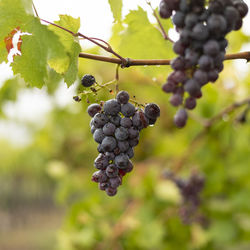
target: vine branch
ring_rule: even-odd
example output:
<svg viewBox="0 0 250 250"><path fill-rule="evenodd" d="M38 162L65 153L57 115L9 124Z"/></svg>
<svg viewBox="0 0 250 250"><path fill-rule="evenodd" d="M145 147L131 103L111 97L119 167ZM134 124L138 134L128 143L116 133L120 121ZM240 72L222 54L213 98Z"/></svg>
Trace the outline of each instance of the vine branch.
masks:
<svg viewBox="0 0 250 250"><path fill-rule="evenodd" d="M81 52L79 55L80 58L83 58L95 60L105 62L123 65L123 67L138 66L144 66L163 65L170 65L170 63L172 59L134 59L128 58L127 57L125 65L124 63L121 59L117 58L110 57L92 54L86 53ZM244 60L250 61L250 51L245 51L247 52L242 52L231 54L229 54L225 55L225 60L246 59Z"/></svg>

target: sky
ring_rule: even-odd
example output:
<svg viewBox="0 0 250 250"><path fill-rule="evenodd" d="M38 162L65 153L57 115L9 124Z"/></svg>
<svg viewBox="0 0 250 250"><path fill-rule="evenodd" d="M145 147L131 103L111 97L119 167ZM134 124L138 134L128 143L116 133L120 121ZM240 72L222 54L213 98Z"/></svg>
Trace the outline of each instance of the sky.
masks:
<svg viewBox="0 0 250 250"><path fill-rule="evenodd" d="M52 101L46 94L45 90L34 89L30 90L27 89L20 92L16 103L7 103L3 109L5 114L14 121L8 122L0 119L0 137L6 138L16 144L22 145L30 142L31 136L26 128L17 123L23 121L36 122L42 127L45 115L52 109L52 102L56 102L59 105L63 106L72 103L72 97L74 94L74 87L68 88L62 83L54 100ZM81 25L80 32L91 37L96 37L108 41L111 34L111 28L114 20L107 0L37 0L33 0L39 15L42 18L49 21L54 21L59 19L59 14L67 14L77 18L80 17L81 21ZM154 21L150 7L146 4L146 0L123 0L123 17L131 11L129 10L136 9L138 5L148 11L149 20ZM12 72L9 66L5 64L0 64L0 87L5 79L12 78ZM250 35L250 14L244 20L243 31L249 35ZM239 70L244 70L246 67L243 62L241 63L237 61L236 65ZM161 0L151 0L152 7L157 7L160 1ZM83 42L82 45L83 49L92 45ZM250 47L243 48L250 50ZM250 8L249 1L247 1Z"/></svg>

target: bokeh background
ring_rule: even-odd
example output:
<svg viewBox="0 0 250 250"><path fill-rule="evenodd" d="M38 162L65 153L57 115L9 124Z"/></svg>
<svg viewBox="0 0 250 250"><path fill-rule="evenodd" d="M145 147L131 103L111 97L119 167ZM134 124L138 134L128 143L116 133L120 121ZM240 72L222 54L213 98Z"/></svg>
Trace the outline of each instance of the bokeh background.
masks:
<svg viewBox="0 0 250 250"><path fill-rule="evenodd" d="M161 109L161 116L154 127L150 127L141 133L140 143L135 149L134 171L126 176L123 183L115 197L107 197L90 179L94 171L93 162L97 155L96 146L89 129L90 119L86 112L88 104L85 97L81 103L74 102L72 98L81 89L79 80L69 88L51 72L50 84L40 90L26 87L21 78L12 76L9 66L5 64L0 65L1 74L0 89L0 250L33 250L48 249L63 250L108 249L211 249L250 250L250 117L244 122L239 122L239 118L247 108L246 104L215 122L209 130L204 130L203 121L214 116L227 107L250 96L250 67L245 60L225 61L224 70L216 83L204 87L203 96L184 129L177 129L173 124L172 120L176 110L169 103L169 96L161 91L161 86L170 70L169 66L149 67L133 67L119 71L119 88L127 91L141 103L157 102ZM57 20L59 14L67 14L81 18L82 24L81 33L109 40L113 47L125 57L138 58L173 58L171 44L163 39L155 26L156 22L148 5L143 1L124 1L123 12L125 26L113 22L113 18L107 1L34 1L40 16L50 21ZM180 178L188 178L193 171L203 174L207 180L202 195L202 203L199 211L207 220L206 226L197 222L186 225L182 223L178 212L181 205L181 198L177 187L163 176L166 171L175 171ZM79 78L87 73L95 76L98 83L107 83L115 78L116 65L79 58ZM228 53L250 50L249 18L246 18L244 28L227 36L230 42ZM115 97L105 88L95 96L91 95L87 96L90 103ZM85 42L81 42L84 52L106 54L99 49ZM163 21L174 39L175 34L169 21ZM152 1L153 8L157 6L159 1ZM203 131L202 136L194 140Z"/></svg>

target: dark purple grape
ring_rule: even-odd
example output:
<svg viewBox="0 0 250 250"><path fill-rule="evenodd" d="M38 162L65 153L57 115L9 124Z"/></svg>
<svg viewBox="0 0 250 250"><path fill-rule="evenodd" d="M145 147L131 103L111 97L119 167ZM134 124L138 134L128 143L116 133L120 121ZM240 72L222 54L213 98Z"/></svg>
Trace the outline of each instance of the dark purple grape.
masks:
<svg viewBox="0 0 250 250"><path fill-rule="evenodd" d="M213 14L208 18L207 25L209 30L214 34L219 36L225 32L227 27L227 23L225 19L222 15Z"/></svg>
<svg viewBox="0 0 250 250"><path fill-rule="evenodd" d="M118 189L109 187L105 189L107 195L110 196L115 196L117 192L117 190Z"/></svg>
<svg viewBox="0 0 250 250"><path fill-rule="evenodd" d="M176 54L183 55L184 55L184 54L186 47L181 41L182 40L179 40L175 42L173 46L173 50Z"/></svg>
<svg viewBox="0 0 250 250"><path fill-rule="evenodd" d="M139 130L134 127L132 127L128 129L129 137L131 139L135 138L139 136Z"/></svg>
<svg viewBox="0 0 250 250"><path fill-rule="evenodd" d="M103 140L101 144L104 151L106 152L108 152L106 151L111 152L116 148L117 144L117 143L114 137L110 136L106 136Z"/></svg>
<svg viewBox="0 0 250 250"><path fill-rule="evenodd" d="M102 128L109 120L108 116L104 115L106 114L101 113L97 113L93 118L93 125L97 128Z"/></svg>
<svg viewBox="0 0 250 250"><path fill-rule="evenodd" d="M160 17L165 19L170 17L172 15L172 11L173 10L169 9L164 0L161 0L159 7L159 13Z"/></svg>
<svg viewBox="0 0 250 250"><path fill-rule="evenodd" d="M104 125L102 130L103 130L104 135L109 136L110 136L114 135L116 128L116 127L113 123L109 122Z"/></svg>
<svg viewBox="0 0 250 250"><path fill-rule="evenodd" d="M105 152L105 156L107 157L109 161L113 161L115 158L115 154L112 152Z"/></svg>
<svg viewBox="0 0 250 250"><path fill-rule="evenodd" d="M121 91L117 94L116 98L118 102L118 103L123 104L129 103L128 102L130 97L127 91Z"/></svg>
<svg viewBox="0 0 250 250"><path fill-rule="evenodd" d="M186 124L188 116L186 110L184 109L179 109L175 115L174 118L175 125L180 128L184 127Z"/></svg>
<svg viewBox="0 0 250 250"><path fill-rule="evenodd" d="M127 155L123 153L120 154L115 157L115 163L117 167L118 165L118 168L123 169L125 169L127 166L129 162L129 159Z"/></svg>
<svg viewBox="0 0 250 250"><path fill-rule="evenodd" d="M200 87L197 81L193 78L194 79L190 79L185 83L184 87L185 91L189 93L190 95L194 97L199 93L200 89Z"/></svg>
<svg viewBox="0 0 250 250"><path fill-rule="evenodd" d="M121 112L125 117L129 117L134 115L135 111L135 106L133 104L129 103L125 104L124 103L121 107Z"/></svg>
<svg viewBox="0 0 250 250"><path fill-rule="evenodd" d="M89 115L89 116L94 117L96 113L100 113L102 109L102 108L99 104L95 103L90 105L89 104L87 111Z"/></svg>
<svg viewBox="0 0 250 250"><path fill-rule="evenodd" d="M185 27L189 29L193 28L193 27L198 21L198 17L197 15L193 13L190 13L186 15L185 20Z"/></svg>
<svg viewBox="0 0 250 250"><path fill-rule="evenodd" d="M115 126L119 126L120 124L121 119L120 115L115 115L117 116L110 116L109 120L111 120L109 121L115 125Z"/></svg>
<svg viewBox="0 0 250 250"><path fill-rule="evenodd" d="M170 61L172 62L170 63L172 68L172 69L177 70L184 70L185 66L185 58L180 56L176 58Z"/></svg>
<svg viewBox="0 0 250 250"><path fill-rule="evenodd" d="M248 11L248 7L247 4L242 1L238 0L239 1L235 1L234 4L234 5L238 11L241 17L242 18L243 18L247 15Z"/></svg>
<svg viewBox="0 0 250 250"><path fill-rule="evenodd" d="M98 184L99 189L103 191L107 189L107 187L108 189L110 185L108 181L106 182L102 182Z"/></svg>
<svg viewBox="0 0 250 250"><path fill-rule="evenodd" d="M118 176L119 170L115 164L112 164L108 165L105 172L106 172L106 174L109 178L113 178Z"/></svg>
<svg viewBox="0 0 250 250"><path fill-rule="evenodd" d="M148 126L148 118L145 116L144 111L143 113L140 109L139 112L138 110L132 118L133 125L134 127L139 129L140 130Z"/></svg>
<svg viewBox="0 0 250 250"><path fill-rule="evenodd" d="M129 158L130 159L134 157L134 151L132 147L129 147L129 148L126 153Z"/></svg>
<svg viewBox="0 0 250 250"><path fill-rule="evenodd" d="M209 35L209 31L207 27L208 26L206 26L202 23L199 23L195 24L195 25L192 30L192 34L191 34L193 38L197 40L202 41L207 39Z"/></svg>
<svg viewBox="0 0 250 250"><path fill-rule="evenodd" d="M152 119L156 118L160 116L160 109L158 105L154 103L150 103L146 105L144 110L145 114L146 117L150 119Z"/></svg>
<svg viewBox="0 0 250 250"><path fill-rule="evenodd" d="M199 60L198 63L200 67L200 69L201 69L205 71L210 70L213 66L213 60L210 56L204 55L202 55Z"/></svg>
<svg viewBox="0 0 250 250"><path fill-rule="evenodd" d="M102 170L106 169L106 168L109 164L108 158L103 154L99 154L97 158L95 160L94 165L97 169L101 169Z"/></svg>
<svg viewBox="0 0 250 250"><path fill-rule="evenodd" d="M193 77L199 84L201 86L205 85L208 81L208 76L207 72L204 71L200 69L197 69L194 73Z"/></svg>
<svg viewBox="0 0 250 250"><path fill-rule="evenodd" d="M204 54L214 57L212 56L216 56L219 53L220 49L220 47L217 41L215 40L209 40L204 44L203 49Z"/></svg>
<svg viewBox="0 0 250 250"><path fill-rule="evenodd" d="M115 138L118 140L122 141L127 139L128 137L128 129L127 129L123 127L120 127L116 129L115 132Z"/></svg>
<svg viewBox="0 0 250 250"><path fill-rule="evenodd" d="M133 165L131 161L129 160L128 166L123 170L127 173L128 173L132 171L133 169Z"/></svg>
<svg viewBox="0 0 250 250"><path fill-rule="evenodd" d="M139 143L139 137L135 137L137 138L129 139L129 143L130 147L134 147L138 145Z"/></svg>
<svg viewBox="0 0 250 250"><path fill-rule="evenodd" d="M129 143L126 139L125 141L118 141L118 148L121 150L119 151L123 153L126 152L129 148Z"/></svg>
<svg viewBox="0 0 250 250"><path fill-rule="evenodd" d="M164 0L168 8L172 10L178 10L179 8L179 0Z"/></svg>
<svg viewBox="0 0 250 250"><path fill-rule="evenodd" d="M96 81L94 76L87 74L83 76L81 80L82 85L85 87L89 87L93 85Z"/></svg>
<svg viewBox="0 0 250 250"><path fill-rule="evenodd" d="M179 11L178 11L173 15L172 20L173 24L177 26L179 28L183 28L185 23L185 14L183 12Z"/></svg>
<svg viewBox="0 0 250 250"><path fill-rule="evenodd" d="M196 106L196 99L193 97L188 97L187 99L186 97L185 104L185 108L189 109L190 110L194 109Z"/></svg>
<svg viewBox="0 0 250 250"><path fill-rule="evenodd" d="M92 176L92 179L91 180L95 182L105 182L109 179L108 178L105 172L106 171L101 170L94 172Z"/></svg>
<svg viewBox="0 0 250 250"><path fill-rule="evenodd" d="M170 103L174 106L178 106L182 104L183 99L182 95L177 94L173 94L170 98Z"/></svg>
<svg viewBox="0 0 250 250"><path fill-rule="evenodd" d="M94 140L98 143L101 143L105 136L104 132L103 134L103 129L99 128L101 129L96 129L93 135Z"/></svg>
<svg viewBox="0 0 250 250"><path fill-rule="evenodd" d="M173 76L174 80L178 83L183 83L187 80L187 76L185 72L186 71L182 71L178 70L179 71L175 71Z"/></svg>
<svg viewBox="0 0 250 250"><path fill-rule="evenodd" d="M173 92L174 88L175 88L176 84L172 82L168 82L166 83L162 86L162 90L167 93L169 93Z"/></svg>
<svg viewBox="0 0 250 250"><path fill-rule="evenodd" d="M121 184L121 178L119 176L115 176L115 177L109 179L110 186L111 188L115 188L115 189L119 187Z"/></svg>
<svg viewBox="0 0 250 250"><path fill-rule="evenodd" d="M104 112L109 115L115 116L116 115L121 111L121 106L119 102L118 104L118 101L114 99L113 99L106 101L104 104Z"/></svg>
<svg viewBox="0 0 250 250"><path fill-rule="evenodd" d="M122 127L129 128L132 126L132 120L130 118L126 117L124 117L123 119L122 117L120 124Z"/></svg>
<svg viewBox="0 0 250 250"><path fill-rule="evenodd" d="M208 73L208 80L212 82L214 82L218 79L219 75L218 71L216 70L210 70Z"/></svg>

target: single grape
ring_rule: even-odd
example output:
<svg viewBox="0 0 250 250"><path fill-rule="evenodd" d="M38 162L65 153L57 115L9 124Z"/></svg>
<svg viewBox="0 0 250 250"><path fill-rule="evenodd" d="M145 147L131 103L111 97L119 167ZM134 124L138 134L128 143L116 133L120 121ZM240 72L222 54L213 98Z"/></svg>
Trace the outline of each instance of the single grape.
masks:
<svg viewBox="0 0 250 250"><path fill-rule="evenodd" d="M121 184L121 178L119 176L115 176L115 177L109 179L110 187L113 188L118 188ZM118 171L118 168L117 169Z"/></svg>
<svg viewBox="0 0 250 250"><path fill-rule="evenodd" d="M132 126L132 120L130 118L126 117L124 117L123 119L122 117L120 124L122 127L129 128Z"/></svg>
<svg viewBox="0 0 250 250"><path fill-rule="evenodd" d="M107 166L106 170L106 174L109 178L113 178L118 176L119 170L115 164L111 164Z"/></svg>
<svg viewBox="0 0 250 250"><path fill-rule="evenodd" d="M198 63L200 67L200 69L204 70L205 71L210 70L213 66L213 60L210 56L206 55L202 55L199 60Z"/></svg>
<svg viewBox="0 0 250 250"><path fill-rule="evenodd" d="M120 154L115 157L115 163L117 167L118 165L118 168L123 169L125 169L127 166L129 162L129 159L127 155L123 153Z"/></svg>
<svg viewBox="0 0 250 250"><path fill-rule="evenodd" d="M101 170L94 172L92 176L92 181L95 182L106 182L108 180L108 176L106 175L105 171Z"/></svg>
<svg viewBox="0 0 250 250"><path fill-rule="evenodd" d="M160 109L158 105L154 103L150 103L146 105L144 110L145 114L145 116L152 119L156 118L160 116Z"/></svg>
<svg viewBox="0 0 250 250"><path fill-rule="evenodd" d="M134 115L135 111L135 106L133 104L129 103L125 104L124 103L121 107L121 112L125 117L129 117Z"/></svg>
<svg viewBox="0 0 250 250"><path fill-rule="evenodd" d="M160 17L165 19L170 17L172 14L172 10L169 9L164 0L161 0L159 7L159 13Z"/></svg>
<svg viewBox="0 0 250 250"><path fill-rule="evenodd" d="M101 112L102 108L99 104L96 103L94 104L89 105L87 111L90 116L93 117L96 115L94 114Z"/></svg>
<svg viewBox="0 0 250 250"><path fill-rule="evenodd" d="M185 20L185 27L189 29L191 29L198 21L198 16L194 13L190 13L186 15Z"/></svg>
<svg viewBox="0 0 250 250"><path fill-rule="evenodd" d="M109 120L111 120L109 121L115 125L115 126L119 126L120 124L121 118L119 114L115 116L110 116Z"/></svg>
<svg viewBox="0 0 250 250"><path fill-rule="evenodd" d="M116 98L118 102L118 103L123 104L129 103L128 102L130 97L129 96L128 92L126 91L121 91L117 94Z"/></svg>
<svg viewBox="0 0 250 250"><path fill-rule="evenodd" d="M99 128L101 129L96 129L93 135L94 140L98 143L101 143L103 140L105 136L104 132L103 134L103 129Z"/></svg>
<svg viewBox="0 0 250 250"><path fill-rule="evenodd" d="M201 86L205 85L208 81L208 73L200 69L197 69L194 73L193 77L199 84Z"/></svg>
<svg viewBox="0 0 250 250"><path fill-rule="evenodd" d="M102 182L98 184L99 189L103 191L104 191L108 188L109 188L110 185L108 181L106 182Z"/></svg>
<svg viewBox="0 0 250 250"><path fill-rule="evenodd" d="M220 49L219 43L215 40L209 40L204 44L203 49L204 54L214 57L212 56L216 56L219 53Z"/></svg>
<svg viewBox="0 0 250 250"><path fill-rule="evenodd" d="M170 61L172 62L170 63L172 68L172 69L177 70L183 70L185 66L185 58L180 56L176 58Z"/></svg>
<svg viewBox="0 0 250 250"><path fill-rule="evenodd" d="M105 152L111 152L116 148L117 144L117 143L114 137L110 136L106 136L103 140L101 144L102 147Z"/></svg>
<svg viewBox="0 0 250 250"><path fill-rule="evenodd" d="M200 87L197 81L193 78L191 79L190 79L185 83L184 87L185 91L189 93L190 95L194 97L199 93L200 89Z"/></svg>
<svg viewBox="0 0 250 250"><path fill-rule="evenodd" d="M118 189L109 187L105 189L106 193L108 196L112 196L116 195L117 191L117 190Z"/></svg>
<svg viewBox="0 0 250 250"><path fill-rule="evenodd" d="M132 127L128 129L128 134L130 139L131 139L135 138L139 136L139 130L134 127Z"/></svg>
<svg viewBox="0 0 250 250"><path fill-rule="evenodd" d="M183 99L182 95L178 94L173 94L170 98L170 103L174 106L178 106L182 104Z"/></svg>
<svg viewBox="0 0 250 250"><path fill-rule="evenodd" d="M82 85L85 87L89 87L91 86L96 82L95 77L89 74L87 74L83 76L81 80Z"/></svg>
<svg viewBox="0 0 250 250"><path fill-rule="evenodd" d="M120 127L115 130L115 135L116 139L122 141L127 139L128 137L128 129L127 129L123 127Z"/></svg>
<svg viewBox="0 0 250 250"><path fill-rule="evenodd" d="M97 158L95 160L94 165L97 169L101 169L102 170L106 169L106 168L109 164L108 158L103 154L99 154Z"/></svg>
<svg viewBox="0 0 250 250"><path fill-rule="evenodd" d="M196 107L196 99L193 97L188 97L187 99L186 97L185 104L185 108L192 110L193 109Z"/></svg>
<svg viewBox="0 0 250 250"><path fill-rule="evenodd" d="M134 157L134 151L132 147L129 147L126 153L129 158L130 159Z"/></svg>
<svg viewBox="0 0 250 250"><path fill-rule="evenodd" d="M114 116L118 114L121 110L121 106L119 102L118 104L118 101L114 99L113 99L106 101L104 104L104 111L107 115L111 115Z"/></svg>
<svg viewBox="0 0 250 250"><path fill-rule="evenodd" d="M113 161L115 159L115 155L114 152L105 152L105 156L107 157L109 161Z"/></svg>
<svg viewBox="0 0 250 250"><path fill-rule="evenodd" d="M137 138L129 139L129 143L130 147L134 147L138 145L139 141L139 137L135 137Z"/></svg>
<svg viewBox="0 0 250 250"><path fill-rule="evenodd" d="M206 26L202 23L198 23L193 27L192 32L191 34L193 38L197 40L202 41L207 39L209 35L209 31L207 27L208 26Z"/></svg>
<svg viewBox="0 0 250 250"><path fill-rule="evenodd" d="M126 152L129 148L129 143L126 139L125 141L118 141L118 148L121 150L119 151L123 153Z"/></svg>
<svg viewBox="0 0 250 250"><path fill-rule="evenodd" d="M104 135L109 136L110 136L114 135L116 128L116 127L113 123L109 122L104 125L102 130L103 130Z"/></svg>
<svg viewBox="0 0 250 250"><path fill-rule="evenodd" d="M186 124L188 116L186 110L184 109L179 109L174 117L174 121L176 126L180 128L184 127Z"/></svg>
<svg viewBox="0 0 250 250"><path fill-rule="evenodd" d="M106 114L101 113L97 113L93 118L93 125L97 128L102 128L109 120L108 116L104 115Z"/></svg>
<svg viewBox="0 0 250 250"><path fill-rule="evenodd" d="M172 20L172 21L174 24L175 25L179 28L183 28L185 23L185 14L183 12L179 11L178 11L173 15Z"/></svg>

